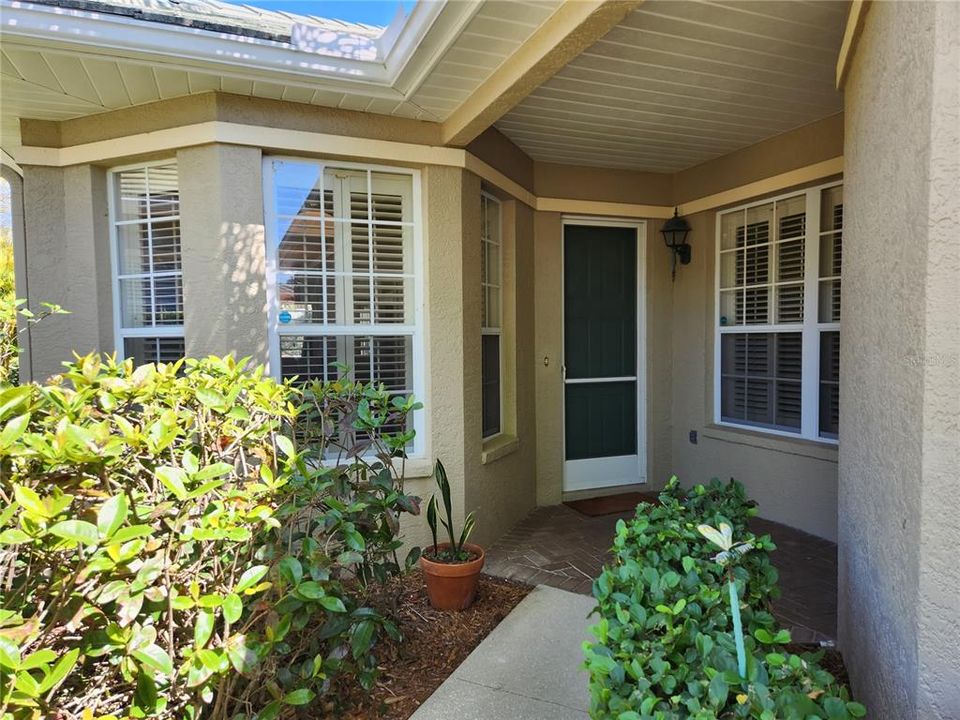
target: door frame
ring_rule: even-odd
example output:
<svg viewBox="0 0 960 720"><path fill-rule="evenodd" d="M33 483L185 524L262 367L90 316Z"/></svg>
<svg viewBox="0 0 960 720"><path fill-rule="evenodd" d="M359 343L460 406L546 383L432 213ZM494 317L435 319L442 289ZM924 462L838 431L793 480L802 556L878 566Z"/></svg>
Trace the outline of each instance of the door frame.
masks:
<svg viewBox="0 0 960 720"><path fill-rule="evenodd" d="M613 487L627 487L647 483L647 426L646 323L645 304L646 288L645 276L646 258L646 221L606 217L566 215L561 217L561 325L560 332L562 361L561 370L561 420L562 448L561 491L565 493ZM566 265L565 250L566 226L609 227L627 228L635 230L637 247L636 258L636 323L636 342L637 452L638 476L635 482L600 485L578 483L575 478L568 478L566 452L566 369L565 342L566 322L565 271Z"/></svg>

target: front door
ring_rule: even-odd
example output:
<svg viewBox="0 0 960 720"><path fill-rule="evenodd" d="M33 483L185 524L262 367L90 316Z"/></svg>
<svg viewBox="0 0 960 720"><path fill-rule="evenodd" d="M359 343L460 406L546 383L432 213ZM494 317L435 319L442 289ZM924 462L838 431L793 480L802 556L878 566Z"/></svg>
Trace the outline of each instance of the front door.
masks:
<svg viewBox="0 0 960 720"><path fill-rule="evenodd" d="M639 307L638 269L640 258L640 226L623 224L586 224L570 221L564 223L564 426L565 440L564 491L570 491L642 483L645 475L639 413L643 386L640 378Z"/></svg>

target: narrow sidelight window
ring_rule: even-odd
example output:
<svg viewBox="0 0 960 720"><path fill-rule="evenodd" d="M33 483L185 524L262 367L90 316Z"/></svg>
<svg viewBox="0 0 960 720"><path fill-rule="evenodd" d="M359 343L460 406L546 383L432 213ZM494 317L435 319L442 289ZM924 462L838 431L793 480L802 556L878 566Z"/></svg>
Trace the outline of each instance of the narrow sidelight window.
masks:
<svg viewBox="0 0 960 720"><path fill-rule="evenodd" d="M716 387L716 420L721 423L753 427L814 439L837 440L839 433L839 340L842 231L842 185L828 185L738 208L718 215L718 257Z"/></svg>
<svg viewBox="0 0 960 720"><path fill-rule="evenodd" d="M500 201L484 192L481 196L481 233L482 341L482 430L483 438L490 438L502 432L502 263L501 208Z"/></svg>
<svg viewBox="0 0 960 720"><path fill-rule="evenodd" d="M173 362L184 356L184 331L178 170L174 160L114 170L110 174L110 212L114 285L114 309L116 350L121 358L133 358L137 365L154 362Z"/></svg>
<svg viewBox="0 0 960 720"><path fill-rule="evenodd" d="M356 380L380 382L397 395L423 395L416 261L419 225L415 171L372 168L349 164L328 165L317 161L285 159L266 160L267 255L271 369L282 378L333 380L345 365Z"/></svg>

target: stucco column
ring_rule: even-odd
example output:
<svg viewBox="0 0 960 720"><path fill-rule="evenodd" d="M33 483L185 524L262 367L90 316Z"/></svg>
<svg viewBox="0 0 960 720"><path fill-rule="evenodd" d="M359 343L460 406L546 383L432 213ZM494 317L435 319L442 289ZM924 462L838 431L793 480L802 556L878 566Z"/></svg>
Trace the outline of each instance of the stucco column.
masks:
<svg viewBox="0 0 960 720"><path fill-rule="evenodd" d="M181 233L186 355L192 357L233 353L238 357L251 356L255 363L266 363L268 358L265 254L261 154L260 149L218 144L180 150L177 155L181 198Z"/></svg>
<svg viewBox="0 0 960 720"><path fill-rule="evenodd" d="M960 593L960 562L960 497L956 478L960 460L960 94L960 5L953 3L872 3L846 84L844 248L843 267L844 318L841 332L839 505L840 565L839 630L843 653L856 695L868 705L870 718L906 720L954 720L960 716Z"/></svg>
<svg viewBox="0 0 960 720"><path fill-rule="evenodd" d="M465 203L469 202L465 181L468 173L458 168L427 166L422 173L425 267L424 283L427 393L425 411L429 414L427 450L431 459L442 459L450 480L455 521L460 526L464 515L465 461L465 355L464 334L465 312L464 223ZM436 489L431 480L422 485L425 498ZM426 524L422 519L412 521L424 532ZM477 206L479 215L479 187L477 187Z"/></svg>
<svg viewBox="0 0 960 720"><path fill-rule="evenodd" d="M71 359L74 352L85 354L92 351L113 352L108 216L105 171L89 164L64 168L24 166L23 251L18 258L18 290L25 290L29 308L41 311L40 302L57 303L71 314L50 317L29 330L31 379L41 381L61 371L63 361Z"/></svg>

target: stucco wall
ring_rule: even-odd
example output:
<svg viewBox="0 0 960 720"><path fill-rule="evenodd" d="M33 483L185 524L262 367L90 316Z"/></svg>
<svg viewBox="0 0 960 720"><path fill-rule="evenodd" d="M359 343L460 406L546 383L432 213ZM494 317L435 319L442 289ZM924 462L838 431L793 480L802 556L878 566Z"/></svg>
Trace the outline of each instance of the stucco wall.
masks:
<svg viewBox="0 0 960 720"><path fill-rule="evenodd" d="M715 478L726 479L733 477L744 483L750 496L758 502L761 516L831 540L837 538L837 449L828 445L713 425L715 313L716 211L708 211L689 216L693 250L691 264L678 267L676 281L667 289L672 295L671 344L669 350L673 380L670 439L672 468L685 486ZM690 431L697 432L697 444L690 442Z"/></svg>
<svg viewBox="0 0 960 720"><path fill-rule="evenodd" d="M839 113L767 139L742 149L674 174L674 202L678 204L742 185L844 155L843 113Z"/></svg>
<svg viewBox="0 0 960 720"><path fill-rule="evenodd" d="M432 166L424 168L422 175L425 253L426 343L426 370L427 383L424 412L428 413L427 432L427 454L430 459L441 458L451 483L454 517L458 527L464 516L464 479L468 473L464 426L466 417L465 392L468 371L465 359L466 326L469 322L464 313L464 294L470 291L466 284L465 270L468 260L463 248L473 241L463 235L463 218L468 215L479 218L479 179L459 169ZM403 533L409 543L423 545L428 544L429 534L425 517L403 517ZM407 490L426 499L437 489L430 477L409 481ZM421 470L412 474L426 476L429 471ZM479 245L479 223L475 242Z"/></svg>
<svg viewBox="0 0 960 720"><path fill-rule="evenodd" d="M846 85L844 287L845 321L841 335L841 425L843 432L839 471L840 557L839 633L856 695L869 705L872 718L940 720L960 718L960 600L960 566L955 557L960 541L960 499L955 476L960 462L960 335L958 315L960 284L960 102L960 5L949 3L874 3L868 13Z"/></svg>
<svg viewBox="0 0 960 720"><path fill-rule="evenodd" d="M465 506L477 514L476 540L487 544L496 540L536 506L536 432L533 339L534 311L533 288L533 212L515 200L502 203L503 230L502 243L504 269L503 296L503 322L501 340L503 360L503 433L487 442L482 440L481 412L481 306L480 263L481 253L479 229L470 231L466 225L471 218L479 218L479 202L476 203L476 214L465 218L464 232L466 277L475 279L466 286L464 305L467 320L464 347L467 382L465 396L465 448L467 471L465 486Z"/></svg>
<svg viewBox="0 0 960 720"><path fill-rule="evenodd" d="M397 117L218 92L211 92L174 98L57 122L25 119L21 123L22 144L52 147L64 147L124 136L136 132L147 132L217 120L259 126L429 144L440 144L439 124Z"/></svg>
<svg viewBox="0 0 960 720"><path fill-rule="evenodd" d="M185 344L187 356L196 357L233 352L239 357L250 356L254 363L266 363L268 359L265 248L261 151L255 148L226 145L208 145L180 150L177 154L181 196L181 217Z"/></svg>
<svg viewBox="0 0 960 720"><path fill-rule="evenodd" d="M71 359L74 351L83 354L112 344L112 311L110 303L110 270L105 171L95 166L79 165L61 169L31 166L24 167L24 224L26 239L26 261L17 270L21 286L27 289L28 307L40 312L42 302L58 303L71 314L50 317L29 329L29 341L32 351L29 361L33 379L42 380L61 371L63 361Z"/></svg>
<svg viewBox="0 0 960 720"><path fill-rule="evenodd" d="M534 161L516 145L498 130L492 127L482 133L465 148L476 157L490 165L528 190L534 190Z"/></svg>
<svg viewBox="0 0 960 720"><path fill-rule="evenodd" d="M535 324L535 364L537 435L537 501L539 505L557 504L565 497L562 484L564 455L563 416L563 382L561 369L563 364L562 216L557 213L537 212L535 216L534 262L536 269L534 282ZM646 338L646 479L645 490L660 488L669 477L671 464L669 447L671 372L670 362L663 352L670 342L669 253L663 248L656 221L646 221L644 276L641 280L644 291Z"/></svg>

